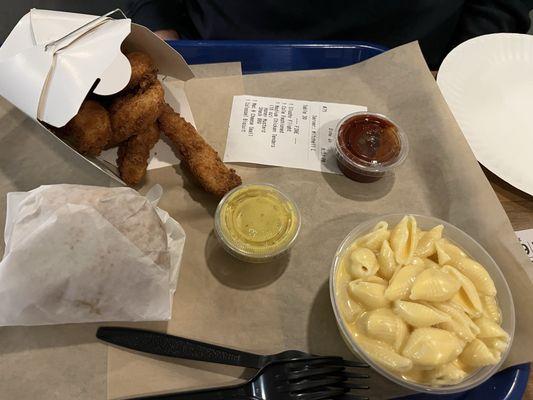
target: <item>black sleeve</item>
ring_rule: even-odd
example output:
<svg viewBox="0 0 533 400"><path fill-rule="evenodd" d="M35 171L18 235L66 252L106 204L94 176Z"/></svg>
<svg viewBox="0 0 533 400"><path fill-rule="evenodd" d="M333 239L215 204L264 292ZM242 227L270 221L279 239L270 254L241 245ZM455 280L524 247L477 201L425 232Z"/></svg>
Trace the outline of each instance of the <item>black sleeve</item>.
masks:
<svg viewBox="0 0 533 400"><path fill-rule="evenodd" d="M530 24L529 13L527 7L523 4L522 0L465 0L461 16L454 37L452 45L454 46L468 39L485 34L501 32L507 32L524 33L528 31Z"/></svg>
<svg viewBox="0 0 533 400"><path fill-rule="evenodd" d="M145 26L153 31L165 29L176 29L178 24L178 17L182 12L182 6L180 1L150 0L130 0L128 4L126 13L134 22Z"/></svg>

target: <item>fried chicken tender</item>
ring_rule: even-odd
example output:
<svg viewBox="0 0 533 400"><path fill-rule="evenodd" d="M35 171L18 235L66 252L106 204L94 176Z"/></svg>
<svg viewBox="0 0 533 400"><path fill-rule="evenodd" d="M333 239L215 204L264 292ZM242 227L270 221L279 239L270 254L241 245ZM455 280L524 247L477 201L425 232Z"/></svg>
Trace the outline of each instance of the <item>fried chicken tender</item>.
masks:
<svg viewBox="0 0 533 400"><path fill-rule="evenodd" d="M110 107L110 115L112 131L112 135L107 145L107 149L113 147L126 140L132 136L146 131L157 119L161 113L164 102L164 92L161 83L156 79L151 85L134 93L126 94L116 97L113 101Z"/></svg>
<svg viewBox="0 0 533 400"><path fill-rule="evenodd" d="M78 152L85 155L95 156L99 155L108 142L112 134L110 118L108 111L96 101L92 100L85 100L82 104L77 114L62 128L58 129L59 134L67 139Z"/></svg>
<svg viewBox="0 0 533 400"><path fill-rule="evenodd" d="M158 124L155 122L150 125L146 131L131 137L126 141L119 145L117 162L121 178L127 184L131 186L138 184L145 174L148 164L148 160L150 155L150 151L159 140L160 134Z"/></svg>
<svg viewBox="0 0 533 400"><path fill-rule="evenodd" d="M126 55L130 63L132 69L130 80L126 87L126 90L130 90L139 87L144 89L152 84L157 78L157 69L151 58L148 54L141 52L131 52Z"/></svg>
<svg viewBox="0 0 533 400"><path fill-rule="evenodd" d="M221 160L217 153L199 134L193 126L184 119L166 103L158 120L160 129L171 141L176 146L182 157L182 161L195 177L206 191L215 195L221 197L230 190L242 183L241 179L233 169L229 169Z"/></svg>

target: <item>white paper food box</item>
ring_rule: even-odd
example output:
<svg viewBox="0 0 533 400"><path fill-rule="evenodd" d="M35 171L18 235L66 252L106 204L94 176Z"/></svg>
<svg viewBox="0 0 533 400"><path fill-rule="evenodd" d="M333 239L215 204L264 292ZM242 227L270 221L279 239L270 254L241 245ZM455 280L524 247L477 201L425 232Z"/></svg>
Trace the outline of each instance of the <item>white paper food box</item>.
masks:
<svg viewBox="0 0 533 400"><path fill-rule="evenodd" d="M185 118L194 124L182 83L194 76L184 59L172 48L148 29L127 19L114 19L109 16L121 11L116 10L101 17L74 13L32 9L16 25L0 49L0 94L42 126L47 132L55 137L41 122L57 127L62 127L77 113L84 99L91 89L98 95L108 95L117 93L127 85L131 74L130 64L122 52L143 51L149 54L158 68L165 91L165 100ZM174 152L165 142L160 140L153 149L148 169L152 169L179 163ZM97 158L83 156L71 148L77 154L107 174L120 181L115 165L116 149L107 150ZM67 143L58 138L58 142L70 147Z"/></svg>

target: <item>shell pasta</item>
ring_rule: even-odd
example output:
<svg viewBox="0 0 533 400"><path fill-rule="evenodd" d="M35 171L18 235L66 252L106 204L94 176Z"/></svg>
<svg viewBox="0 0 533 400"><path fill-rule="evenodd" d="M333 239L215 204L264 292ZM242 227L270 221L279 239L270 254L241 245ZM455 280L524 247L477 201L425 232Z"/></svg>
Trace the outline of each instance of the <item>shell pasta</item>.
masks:
<svg viewBox="0 0 533 400"><path fill-rule="evenodd" d="M495 285L487 270L458 246L447 239L443 225L437 225L428 230L421 230L414 216L405 216L395 227L381 221L369 232L353 240L340 255L334 282L336 299L341 317L349 333L364 353L379 365L406 380L433 386L441 386L457 384L482 367L497 364L509 346L510 336L501 326L502 318Z"/></svg>

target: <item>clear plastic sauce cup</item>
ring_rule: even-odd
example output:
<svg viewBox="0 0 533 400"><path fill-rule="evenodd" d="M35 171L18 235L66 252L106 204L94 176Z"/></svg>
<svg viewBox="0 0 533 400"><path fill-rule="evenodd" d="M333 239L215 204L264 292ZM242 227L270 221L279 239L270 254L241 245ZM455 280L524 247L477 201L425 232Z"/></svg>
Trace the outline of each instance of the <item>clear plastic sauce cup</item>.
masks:
<svg viewBox="0 0 533 400"><path fill-rule="evenodd" d="M335 143L337 163L342 173L350 179L363 182L370 182L378 180L388 172L402 164L407 155L409 147L407 136L398 125L384 115L366 112L357 112L348 115L339 122L336 128L336 139Z"/></svg>
<svg viewBox="0 0 533 400"><path fill-rule="evenodd" d="M287 253L293 245L298 235L301 223L300 213L295 203L286 195L272 185L266 184L246 184L235 188L223 197L217 208L215 216L215 232L219 241L226 251L237 258L248 262L259 263L271 261Z"/></svg>

